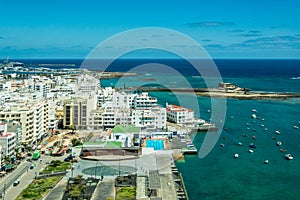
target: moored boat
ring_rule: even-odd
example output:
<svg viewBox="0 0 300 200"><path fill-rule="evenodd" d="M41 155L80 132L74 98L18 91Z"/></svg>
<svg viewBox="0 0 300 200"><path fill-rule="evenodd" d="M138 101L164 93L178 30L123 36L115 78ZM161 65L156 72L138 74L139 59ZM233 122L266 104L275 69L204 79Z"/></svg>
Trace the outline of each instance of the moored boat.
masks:
<svg viewBox="0 0 300 200"><path fill-rule="evenodd" d="M267 160L265 160L264 163L267 164L270 162Z"/></svg>
<svg viewBox="0 0 300 200"><path fill-rule="evenodd" d="M287 160L293 160L294 159L292 155L290 154L286 154L285 157Z"/></svg>
<svg viewBox="0 0 300 200"><path fill-rule="evenodd" d="M281 146L282 144L282 142L281 141L277 141L276 145L277 143L277 146Z"/></svg>
<svg viewBox="0 0 300 200"><path fill-rule="evenodd" d="M287 152L286 151L286 149L282 149L281 147L280 151L283 153Z"/></svg>
<svg viewBox="0 0 300 200"><path fill-rule="evenodd" d="M257 118L256 114L252 114L251 117L251 118L256 119Z"/></svg>
<svg viewBox="0 0 300 200"><path fill-rule="evenodd" d="M256 145L253 143L252 143L248 146L251 148L256 148Z"/></svg>

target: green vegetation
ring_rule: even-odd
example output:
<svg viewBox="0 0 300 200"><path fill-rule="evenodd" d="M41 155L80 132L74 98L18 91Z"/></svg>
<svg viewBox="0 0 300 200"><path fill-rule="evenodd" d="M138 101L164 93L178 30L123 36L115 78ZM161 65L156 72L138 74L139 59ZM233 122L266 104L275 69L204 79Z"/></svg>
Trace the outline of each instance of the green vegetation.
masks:
<svg viewBox="0 0 300 200"><path fill-rule="evenodd" d="M112 132L115 133L139 133L141 129L140 127L136 127L133 125L129 125L125 126L121 125L116 125L113 130Z"/></svg>
<svg viewBox="0 0 300 200"><path fill-rule="evenodd" d="M60 171L64 171L71 168L71 163L67 162L63 162L58 160L54 160L41 172L43 173L56 172Z"/></svg>
<svg viewBox="0 0 300 200"><path fill-rule="evenodd" d="M136 187L132 186L128 186L130 187L124 187L118 188L116 194L117 200L135 200L136 198Z"/></svg>
<svg viewBox="0 0 300 200"><path fill-rule="evenodd" d="M88 145L104 145L105 148L121 148L122 144L121 142L111 141L104 142L100 141L95 141L97 142L86 142L83 144Z"/></svg>
<svg viewBox="0 0 300 200"><path fill-rule="evenodd" d="M56 147L60 145L60 141L55 141L57 142L54 142L53 146Z"/></svg>
<svg viewBox="0 0 300 200"><path fill-rule="evenodd" d="M71 141L73 147L77 146L82 145L82 143L79 139L73 138Z"/></svg>
<svg viewBox="0 0 300 200"><path fill-rule="evenodd" d="M63 176L54 176L56 177L51 177L35 180L33 180L27 188L21 192L21 193L17 198L16 200L24 200L24 199L28 200L32 200L41 199L44 195L50 191L50 189L54 187L62 177Z"/></svg>
<svg viewBox="0 0 300 200"><path fill-rule="evenodd" d="M86 187L83 185L72 185L69 190L69 195L70 197L75 199L80 197L81 196L85 193Z"/></svg>

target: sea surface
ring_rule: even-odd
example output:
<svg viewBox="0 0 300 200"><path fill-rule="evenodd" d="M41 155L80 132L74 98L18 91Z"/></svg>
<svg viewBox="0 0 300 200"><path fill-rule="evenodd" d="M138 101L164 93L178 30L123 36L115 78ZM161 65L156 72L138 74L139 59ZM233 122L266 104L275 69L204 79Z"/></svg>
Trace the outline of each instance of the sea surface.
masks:
<svg viewBox="0 0 300 200"><path fill-rule="evenodd" d="M220 138L211 152L201 160L197 155L185 156L185 162L177 162L178 169L182 172L190 200L231 199L243 199L247 200L266 199L300 199L300 129L293 129L294 125L300 127L300 99L274 100L246 100L226 99L226 118ZM291 92L300 93L300 60L216 60L215 62L222 76L223 81L234 83L241 87L248 88L255 91L278 92ZM118 87L144 85L155 85L167 87L181 87L187 79L191 87L205 87L210 77L202 78L187 62L180 60L155 60L156 63L167 65L177 70L181 74L171 75L158 73L147 74L119 79L101 80L101 86L114 86ZM191 96L187 94L177 94L169 92L155 93L149 93L158 98L160 104L171 103L178 103L178 99L184 99L179 104L194 110L201 110L195 114L199 117L209 120L212 99L207 97L197 97L198 105L190 103ZM128 71L132 68L147 63L155 62L152 60L143 60L120 60L115 62L109 67L109 71ZM193 141L198 150L204 141L205 133L193 133ZM280 151L280 147L285 149L294 156L294 160L286 160ZM69 60L65 61L59 60L58 62L73 63L77 62L77 67L80 67L81 60ZM254 143L257 147L252 154L248 152L250 143ZM252 109L256 109L258 119L251 119ZM30 62L48 63L54 61L48 60ZM232 158L235 153L240 154L238 159ZM282 141L282 146L275 145L278 140ZM280 135L275 134L276 130L281 131ZM235 145L240 141L244 146ZM264 164L265 160L269 160L269 164ZM218 145L224 143L224 148ZM256 141L251 137L256 136Z"/></svg>
<svg viewBox="0 0 300 200"><path fill-rule="evenodd" d="M211 152L204 158L200 159L197 155L185 156L185 162L177 162L178 169L182 172L189 196L191 200L210 199L243 199L247 200L268 199L300 199L300 129L293 129L295 125L300 127L300 99L276 100L246 100L226 99L227 111L225 125L218 142ZM256 91L279 92L300 92L300 60L217 60L216 63L225 82L231 82L243 87L249 88ZM121 87L124 83L130 86L145 84L155 85L156 81L167 87L182 87L180 77L163 75L158 73L125 78L123 81L118 79L101 81L102 85L108 86L115 85ZM186 94L175 94L170 92L156 93L149 93L158 98L161 105L167 103L178 103L178 99L184 99L181 105L196 110L195 106L189 102L190 96ZM204 80L185 65L180 62L170 61L170 66L175 66L189 82L194 87L201 87L205 86ZM211 116L208 111L211 106L211 99L206 97L197 97L200 109L199 117L209 120ZM201 133L194 133L193 138L194 145L199 149L206 134ZM280 152L280 148L284 148L296 158L289 161L284 158L285 154ZM250 143L254 143L257 147L252 154L248 152ZM251 119L252 109L256 109L259 119ZM240 154L238 159L232 158L235 153ZM275 145L278 140L282 141L282 146ZM224 143L226 147L219 147L220 143ZM276 129L280 131L280 135L275 134ZM244 146L235 145L240 141ZM269 160L269 164L264 164L265 160ZM256 135L256 141L251 137ZM250 124L248 129L246 123Z"/></svg>

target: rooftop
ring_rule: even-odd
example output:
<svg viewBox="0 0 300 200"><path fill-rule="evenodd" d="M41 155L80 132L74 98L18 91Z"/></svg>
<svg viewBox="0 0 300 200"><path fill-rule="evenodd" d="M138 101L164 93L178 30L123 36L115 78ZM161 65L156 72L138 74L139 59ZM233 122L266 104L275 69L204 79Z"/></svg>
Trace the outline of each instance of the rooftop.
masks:
<svg viewBox="0 0 300 200"><path fill-rule="evenodd" d="M141 129L140 127L137 127L133 125L129 125L125 126L121 125L116 125L113 130L113 133L139 133Z"/></svg>

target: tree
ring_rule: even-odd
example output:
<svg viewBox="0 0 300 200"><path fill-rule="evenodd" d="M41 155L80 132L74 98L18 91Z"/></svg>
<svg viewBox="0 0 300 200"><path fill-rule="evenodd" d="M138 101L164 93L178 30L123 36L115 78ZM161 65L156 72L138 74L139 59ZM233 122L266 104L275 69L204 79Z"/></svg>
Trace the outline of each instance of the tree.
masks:
<svg viewBox="0 0 300 200"><path fill-rule="evenodd" d="M73 147L76 146L82 145L82 143L79 139L73 138L71 141Z"/></svg>
<svg viewBox="0 0 300 200"><path fill-rule="evenodd" d="M59 146L60 142L58 141L57 141L52 145L55 147Z"/></svg>
<svg viewBox="0 0 300 200"><path fill-rule="evenodd" d="M55 160L51 161L51 166L57 167L57 166L61 165L62 161L58 160Z"/></svg>

